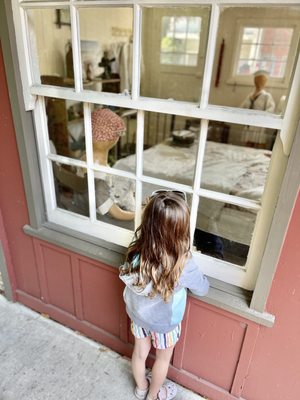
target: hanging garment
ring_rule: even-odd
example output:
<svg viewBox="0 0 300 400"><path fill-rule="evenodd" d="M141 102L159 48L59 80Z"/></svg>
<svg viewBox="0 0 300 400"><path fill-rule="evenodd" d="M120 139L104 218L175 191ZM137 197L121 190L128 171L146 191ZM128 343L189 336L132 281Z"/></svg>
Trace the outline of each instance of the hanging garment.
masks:
<svg viewBox="0 0 300 400"><path fill-rule="evenodd" d="M275 103L273 99L272 95L264 90L263 90L254 97L253 98L253 94L249 94L244 101L241 106L243 108L265 111L270 113L274 112L275 108ZM243 141L247 143L248 142L260 144L265 144L268 140L268 135L266 129L264 128L252 126L246 126L243 131Z"/></svg>
<svg viewBox="0 0 300 400"><path fill-rule="evenodd" d="M120 91L122 92L126 91L131 92L132 80L132 57L133 47L131 42L128 42L123 44L120 54L119 64L120 72Z"/></svg>

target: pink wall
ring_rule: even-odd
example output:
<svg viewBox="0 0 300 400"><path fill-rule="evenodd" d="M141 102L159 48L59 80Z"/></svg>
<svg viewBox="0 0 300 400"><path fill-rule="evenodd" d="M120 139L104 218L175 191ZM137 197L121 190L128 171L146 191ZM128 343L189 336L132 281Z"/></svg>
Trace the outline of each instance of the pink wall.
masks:
<svg viewBox="0 0 300 400"><path fill-rule="evenodd" d="M298 199L291 221L268 303L268 311L276 315L276 323L274 328L263 328L251 322L193 298L189 299L181 340L176 348L170 370L170 377L213 400L236 400L242 398L249 400L298 400L300 396L300 381L298 377L300 369L300 315L299 311L300 295L299 245L300 221L300 199ZM3 217L0 221L0 237L5 245L6 256L11 256L11 276L17 280L15 293L17 300L38 311L46 313L52 318L97 340L123 354L130 356L132 339L129 333L129 326L122 298L122 285L118 277L117 269L25 235L22 229L28 222L28 213L10 106L1 53L0 51L0 133L5 139L0 147L0 207Z"/></svg>
<svg viewBox="0 0 300 400"><path fill-rule="evenodd" d="M243 395L244 399L259 400L300 400L300 192L298 192L298 198L294 208L290 223L281 254L278 267L267 306L267 310L276 316L275 326L271 328L261 328Z"/></svg>
<svg viewBox="0 0 300 400"><path fill-rule="evenodd" d="M1 43L0 41L0 129L1 136L0 157L0 209L3 217L2 236L5 231L9 242L9 248L5 246L6 252L10 251L10 255L13 263L18 286L34 296L40 296L36 272L36 268L32 240L23 233L22 227L29 222L28 213L18 152L17 147L11 109L9 99L4 67Z"/></svg>

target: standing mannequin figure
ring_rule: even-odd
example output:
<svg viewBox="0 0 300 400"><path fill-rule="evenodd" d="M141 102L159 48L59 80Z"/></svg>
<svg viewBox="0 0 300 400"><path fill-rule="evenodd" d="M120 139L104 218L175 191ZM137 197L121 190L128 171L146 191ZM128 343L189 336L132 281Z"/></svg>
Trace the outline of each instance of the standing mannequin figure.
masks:
<svg viewBox="0 0 300 400"><path fill-rule="evenodd" d="M254 80L255 88L254 92L250 93L246 98L241 105L242 108L265 111L270 113L274 112L275 108L275 103L273 98L271 94L264 89L266 85L268 77L268 71L260 70L254 73ZM268 137L265 128L251 126L247 126L244 130L244 140L249 147L253 147L264 148L266 147Z"/></svg>
<svg viewBox="0 0 300 400"><path fill-rule="evenodd" d="M108 156L109 152L115 145L118 141L120 136L126 131L126 128L123 119L109 109L97 109L91 114L92 126L93 150L93 159L94 163L108 167ZM128 222L134 220L135 212L124 210L116 204L111 194L111 189L113 184L111 175L96 170L94 173L95 179L95 191L97 216L99 220L131 229L132 228ZM83 200L87 206L88 204L88 194L86 193Z"/></svg>

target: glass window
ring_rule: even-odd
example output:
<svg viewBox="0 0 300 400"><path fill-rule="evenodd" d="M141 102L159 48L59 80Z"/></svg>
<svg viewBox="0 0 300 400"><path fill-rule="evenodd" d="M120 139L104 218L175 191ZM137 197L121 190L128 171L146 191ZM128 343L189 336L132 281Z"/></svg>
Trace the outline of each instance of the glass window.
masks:
<svg viewBox="0 0 300 400"><path fill-rule="evenodd" d="M257 110L282 115L285 108L293 75L293 66L297 58L300 28L300 7L279 7L254 6L252 7L231 7L221 8L220 19L217 36L216 49L209 101L211 104ZM256 74L261 74L259 78ZM262 92L264 96L259 96Z"/></svg>
<svg viewBox="0 0 300 400"><path fill-rule="evenodd" d="M46 114L48 130L50 150L51 154L57 154L61 156L70 157L80 159L85 153L85 137L83 111L83 103L69 100L45 97L45 102Z"/></svg>
<svg viewBox="0 0 300 400"><path fill-rule="evenodd" d="M67 87L74 87L74 77L72 55L70 44L71 42L71 34L70 23L61 26L61 30L56 23L57 19L57 13L64 16L66 20L70 21L70 16L69 9L56 9L47 8L43 9L31 9L27 10L27 15L30 37L30 43L32 55L32 74L35 83L41 83L47 85Z"/></svg>
<svg viewBox="0 0 300 400"><path fill-rule="evenodd" d="M285 76L286 66L290 49L294 28L255 27L247 26L242 28L242 35L235 75L250 75L254 73L258 70L266 70L271 78L282 78Z"/></svg>
<svg viewBox="0 0 300 400"><path fill-rule="evenodd" d="M165 16L162 18L161 39L161 51L160 58L161 64L171 64L189 66L196 66L200 40L201 24L201 17L173 17Z"/></svg>
<svg viewBox="0 0 300 400"><path fill-rule="evenodd" d="M188 101L198 103L201 90L205 61L205 56L208 37L210 12L210 7L204 6L193 7L169 7L151 8L143 7L142 13L141 74L141 96Z"/></svg>
<svg viewBox="0 0 300 400"><path fill-rule="evenodd" d="M21 70L26 94L30 96L37 132L37 141L48 221L127 247L140 220L142 203L155 189L164 188L182 190L186 193L191 210L191 226L194 236L193 249L205 265L205 272L226 282L252 289L266 242L279 188L278 175L283 157L282 148L278 143L282 120L273 114L282 114L292 82L300 31L300 7L288 7L277 1L278 6L222 6L219 20L216 12L211 16L211 5L177 5L132 7L120 2L117 7L90 2L66 2L58 9L48 2L40 1L37 9L32 3L22 2L19 21L15 12L16 21L24 25L18 34L19 50L26 49L26 54L20 53L20 60L29 60ZM208 95L210 105L206 106ZM23 9L27 18L23 19Z"/></svg>
<svg viewBox="0 0 300 400"><path fill-rule="evenodd" d="M249 248L251 242L257 215L257 210L251 210L224 202L216 201L209 199L200 197L196 226L194 236L194 245L197 250L203 254L241 266L246 265Z"/></svg>
<svg viewBox="0 0 300 400"><path fill-rule="evenodd" d="M97 91L117 93L123 92L127 93L131 93L132 78L132 41L133 11L131 7L106 7L104 8L80 8L79 11L82 72L83 85L85 89Z"/></svg>

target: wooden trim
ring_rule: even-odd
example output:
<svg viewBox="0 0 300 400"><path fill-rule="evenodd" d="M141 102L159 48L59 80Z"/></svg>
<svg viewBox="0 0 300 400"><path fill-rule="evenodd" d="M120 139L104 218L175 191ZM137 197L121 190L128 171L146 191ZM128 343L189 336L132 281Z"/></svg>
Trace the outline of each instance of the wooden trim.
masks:
<svg viewBox="0 0 300 400"><path fill-rule="evenodd" d="M205 108L209 102L209 96L211 84L216 45L218 33L218 28L220 12L218 5L214 4L212 6L210 20L209 29L209 33L207 43L205 62L203 77L203 81L202 88L200 96L200 108Z"/></svg>
<svg viewBox="0 0 300 400"><path fill-rule="evenodd" d="M168 372L168 378L173 380L185 387L186 387L201 395L206 397L207 399L230 400L241 400L224 389L204 379L194 375L184 370L179 370L172 365L170 365Z"/></svg>
<svg viewBox="0 0 300 400"><path fill-rule="evenodd" d="M133 13L133 51L132 58L133 56L132 67L132 86L131 90L132 92L132 99L135 100L139 97L140 91L140 85L141 67L140 63L141 57L141 34L142 18L142 14L141 9L139 5L134 5Z"/></svg>
<svg viewBox="0 0 300 400"><path fill-rule="evenodd" d="M119 298L119 302L120 322L120 339L125 343L129 343L129 335L128 324L129 320L126 311L124 300L122 295L120 295ZM119 281L120 293L122 293L124 289L124 284L120 279Z"/></svg>
<svg viewBox="0 0 300 400"><path fill-rule="evenodd" d="M12 8L12 1L7 0L1 3L1 15L0 19L1 37L3 37L2 46L9 94L12 111L12 115L20 160L27 203L29 214L30 223L33 228L38 228L45 220L45 211L41 181L40 171L38 165L38 156L36 151L35 132L31 113L25 112L23 100L23 91L20 72L25 72L19 68L15 34L13 23Z"/></svg>
<svg viewBox="0 0 300 400"><path fill-rule="evenodd" d="M264 310L271 287L273 278L275 274L281 250L289 223L293 208L299 192L300 172L299 164L300 144L300 123L299 123L291 154L288 163L281 189L274 215L262 261L255 288L250 306L251 308L260 312Z"/></svg>
<svg viewBox="0 0 300 400"><path fill-rule="evenodd" d="M10 250L7 238L7 236L2 215L1 208L0 210L0 273L1 271L4 287L5 295L9 300L16 301L16 293L15 293L17 286L17 282ZM1 4L0 7L1 10Z"/></svg>
<svg viewBox="0 0 300 400"><path fill-rule="evenodd" d="M82 297L81 280L79 263L79 259L77 255L75 254L71 254L72 271L73 287L74 298L75 312L76 317L80 320L83 320L83 302Z"/></svg>
<svg viewBox="0 0 300 400"><path fill-rule="evenodd" d="M252 359L256 343L260 329L259 325L249 324L247 327L243 343L241 349L240 357L238 363L230 392L233 395L239 398L241 396L247 375Z"/></svg>
<svg viewBox="0 0 300 400"><path fill-rule="evenodd" d="M131 357L132 347L130 344L126 344L117 337L86 321L80 321L74 316L61 309L60 309L53 305L44 303L40 300L20 290L16 290L17 300L26 306L35 310L38 312L46 314L50 316L50 318L63 324L95 340L117 352L129 357Z"/></svg>
<svg viewBox="0 0 300 400"><path fill-rule="evenodd" d="M86 102L111 106L117 106L123 108L127 108L181 116L231 123L238 123L242 125L250 125L280 130L284 121L280 116L273 114L266 115L264 111L245 109L240 108L214 105L209 104L204 108L200 108L197 103L185 102L165 99L156 99L145 97L139 97L136 101L129 96L118 94L85 90L76 93L72 88L33 84L29 89L32 95L74 100L81 102Z"/></svg>
<svg viewBox="0 0 300 400"><path fill-rule="evenodd" d="M181 337L179 341L176 345L174 352L172 365L176 368L178 369L182 369L185 346L187 330L187 324L189 320L189 316L191 304L191 303L187 298L187 304L185 312L184 320L182 322L181 329Z"/></svg>
<svg viewBox="0 0 300 400"><path fill-rule="evenodd" d="M43 255L40 242L33 239L33 243L36 261L38 278L41 292L41 300L46 303L50 303L50 300L48 286L48 282L46 272Z"/></svg>

